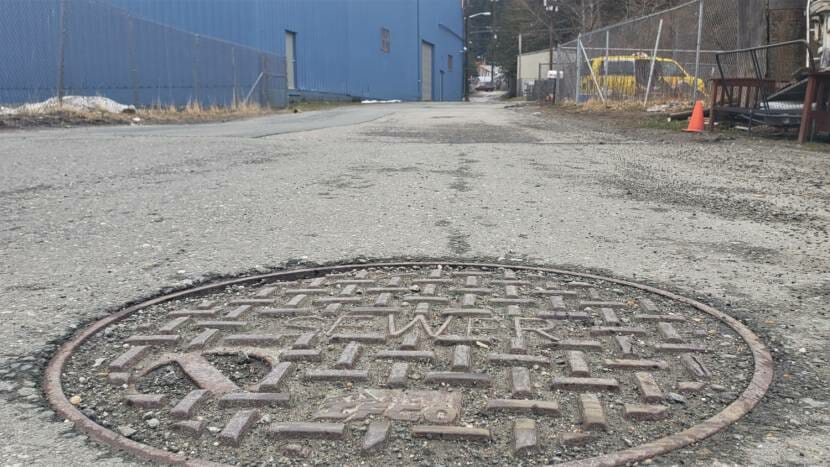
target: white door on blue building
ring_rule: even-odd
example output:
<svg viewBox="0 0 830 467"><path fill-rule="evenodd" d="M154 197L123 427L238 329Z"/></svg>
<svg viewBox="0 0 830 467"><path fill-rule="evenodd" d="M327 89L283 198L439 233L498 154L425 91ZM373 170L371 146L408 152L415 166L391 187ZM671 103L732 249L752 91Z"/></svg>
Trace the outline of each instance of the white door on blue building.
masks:
<svg viewBox="0 0 830 467"><path fill-rule="evenodd" d="M286 70L287 88L290 90L296 89L296 55L295 51L296 41L296 35L294 32L286 31L285 38L285 48Z"/></svg>
<svg viewBox="0 0 830 467"><path fill-rule="evenodd" d="M421 81L422 85L421 96L421 101L429 101L433 100L433 45L426 42L422 42L422 55L421 66L422 74Z"/></svg>

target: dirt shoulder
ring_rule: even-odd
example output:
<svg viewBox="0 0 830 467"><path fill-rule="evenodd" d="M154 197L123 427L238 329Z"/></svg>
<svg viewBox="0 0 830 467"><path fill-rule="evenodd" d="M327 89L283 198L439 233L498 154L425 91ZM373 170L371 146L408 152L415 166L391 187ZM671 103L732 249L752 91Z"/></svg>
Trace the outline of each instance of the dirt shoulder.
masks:
<svg viewBox="0 0 830 467"><path fill-rule="evenodd" d="M272 109L255 106L246 106L235 109L229 108L208 108L190 107L182 109L139 109L133 112L117 113L95 112L61 111L42 113L27 113L0 115L0 131L51 128L65 128L101 126L185 124L216 123L241 120L269 115L324 110L353 104L346 102L309 102L295 104L286 109Z"/></svg>
<svg viewBox="0 0 830 467"><path fill-rule="evenodd" d="M593 129L599 129L655 142L675 143L739 141L779 148L783 150L799 149L817 152L830 152L830 135L817 135L814 142L803 145L797 145L798 129L785 130L763 127L755 127L752 132L724 127L716 132L707 131L701 134L689 134L684 132L688 124L688 120L668 119L672 112L649 112L638 106L633 108L629 106L604 108L596 106L580 106L573 104L562 104L554 107L548 106L539 107L533 106L528 107L551 117L566 115L574 118ZM679 108L675 111L691 110Z"/></svg>

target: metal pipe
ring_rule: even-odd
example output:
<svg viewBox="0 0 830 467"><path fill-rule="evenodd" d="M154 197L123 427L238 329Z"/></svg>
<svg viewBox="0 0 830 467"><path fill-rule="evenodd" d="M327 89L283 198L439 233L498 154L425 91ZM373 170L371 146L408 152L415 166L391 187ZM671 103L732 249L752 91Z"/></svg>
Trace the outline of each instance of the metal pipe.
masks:
<svg viewBox="0 0 830 467"><path fill-rule="evenodd" d="M579 49L582 48L582 44L581 39L582 36L580 32L577 38L576 62L576 72L575 95L575 100L578 104L581 93L581 78L582 80L581 71L581 67L579 55Z"/></svg>
<svg viewBox="0 0 830 467"><path fill-rule="evenodd" d="M608 64L610 56L609 47L610 49L610 30L606 31L605 52L603 67L604 85L604 93L607 97L608 91ZM583 48L584 51L584 45Z"/></svg>
<svg viewBox="0 0 830 467"><path fill-rule="evenodd" d="M257 79L256 80L250 89L244 101L245 104L247 104L254 91L263 77L263 73L261 72L260 72Z"/></svg>
<svg viewBox="0 0 830 467"><path fill-rule="evenodd" d="M416 0L416 34L418 57L418 84L420 100L423 101L425 100L423 93L423 78L424 72L423 68L425 65L423 62L423 39L421 35L421 29L420 16L421 12L420 7L421 5L420 0ZM431 95L429 100L432 100Z"/></svg>
<svg viewBox="0 0 830 467"><path fill-rule="evenodd" d="M658 52L691 53L696 53L696 49L676 49L672 48L670 49L658 49ZM614 51L623 52L635 52L642 51L642 48L615 47ZM701 49L701 53L713 54L722 53L725 51L721 49L711 50ZM604 51L604 47L583 47L587 51ZM576 50L575 39L574 44L570 46L566 45L563 46L564 49L571 49ZM798 40L802 42L804 40Z"/></svg>
<svg viewBox="0 0 830 467"><path fill-rule="evenodd" d="M585 49L581 47L581 50L588 66L592 79L602 101L604 105L606 102L605 98L597 80L592 65ZM581 46L581 41L580 44Z"/></svg>
<svg viewBox="0 0 830 467"><path fill-rule="evenodd" d="M731 50L724 52L717 52L724 55L729 54L733 54L745 52L750 52L757 49L786 46L796 44L804 44L808 42L802 39L796 39L798 40L787 41L773 44L769 44L765 46L750 47L741 49Z"/></svg>
<svg viewBox="0 0 830 467"><path fill-rule="evenodd" d="M761 70L760 62L757 55L757 49L751 51L750 56L751 56L756 75L756 79L760 80L765 78L764 74L766 73L766 70Z"/></svg>
<svg viewBox="0 0 830 467"><path fill-rule="evenodd" d="M469 42L468 34L469 28L469 18L466 14L465 8L461 13L465 14L464 19L464 43L463 52L464 54L462 80L464 101L469 103L469 50L468 46Z"/></svg>
<svg viewBox="0 0 830 467"><path fill-rule="evenodd" d="M128 56L130 71L130 78L132 93L133 106L138 108L139 104L139 75L137 67L136 48L138 45L138 41L136 37L134 21L132 17L129 16L127 26L127 38Z"/></svg>
<svg viewBox="0 0 830 467"><path fill-rule="evenodd" d="M59 55L57 87L58 106L62 108L62 102L64 97L65 61L66 35L66 0L61 0L60 5L60 22L59 51Z"/></svg>
<svg viewBox="0 0 830 467"><path fill-rule="evenodd" d="M647 106L647 104L650 93L653 76L656 62L657 54L662 33L663 19L660 19L655 45L651 60L650 71L646 91L644 102L644 106Z"/></svg>
<svg viewBox="0 0 830 467"><path fill-rule="evenodd" d="M658 11L654 13L630 19L597 29L589 32L590 34L594 34L608 30L610 30L629 24L639 22L644 20L676 11L697 3L699 0L693 0L674 7Z"/></svg>
<svg viewBox="0 0 830 467"><path fill-rule="evenodd" d="M557 77L555 81L554 88L554 103L556 103L560 94L561 88L561 83L564 76L564 71L560 66L560 70L557 71ZM559 65L559 59L561 52L559 45L558 44L555 57L556 65ZM562 73L562 78L558 74Z"/></svg>
<svg viewBox="0 0 830 467"><path fill-rule="evenodd" d="M704 0L700 0L699 15L696 52L695 61L695 68L693 84L692 103L696 102L697 98L698 88L699 70L703 25L704 4Z"/></svg>

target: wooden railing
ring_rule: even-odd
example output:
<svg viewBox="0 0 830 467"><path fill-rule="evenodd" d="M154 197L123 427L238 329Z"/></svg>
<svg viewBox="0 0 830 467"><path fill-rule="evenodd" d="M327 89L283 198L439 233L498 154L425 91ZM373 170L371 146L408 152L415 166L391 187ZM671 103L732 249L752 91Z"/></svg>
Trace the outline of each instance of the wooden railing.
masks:
<svg viewBox="0 0 830 467"><path fill-rule="evenodd" d="M729 78L725 79L713 79L712 84L710 124L710 130L714 131L720 114L749 114L761 109L761 105L769 95L773 93L780 87L780 83L774 80L747 78Z"/></svg>

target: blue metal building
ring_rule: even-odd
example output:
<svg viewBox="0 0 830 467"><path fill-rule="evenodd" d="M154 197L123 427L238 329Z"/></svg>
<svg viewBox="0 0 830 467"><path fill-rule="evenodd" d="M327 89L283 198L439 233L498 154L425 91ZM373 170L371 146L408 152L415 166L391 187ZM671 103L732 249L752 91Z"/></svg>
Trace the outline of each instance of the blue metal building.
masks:
<svg viewBox="0 0 830 467"><path fill-rule="evenodd" d="M20 103L69 94L103 95L125 103L138 105L199 103L224 105L250 99L284 106L287 98L340 99L461 100L463 85L463 18L460 0L0 0L0 103Z"/></svg>
<svg viewBox="0 0 830 467"><path fill-rule="evenodd" d="M427 100L458 100L462 98L463 48L463 22L460 0L107 0L113 4L141 17L202 35L213 37L294 59L293 76L288 77L289 87L310 94L326 94L378 99Z"/></svg>

